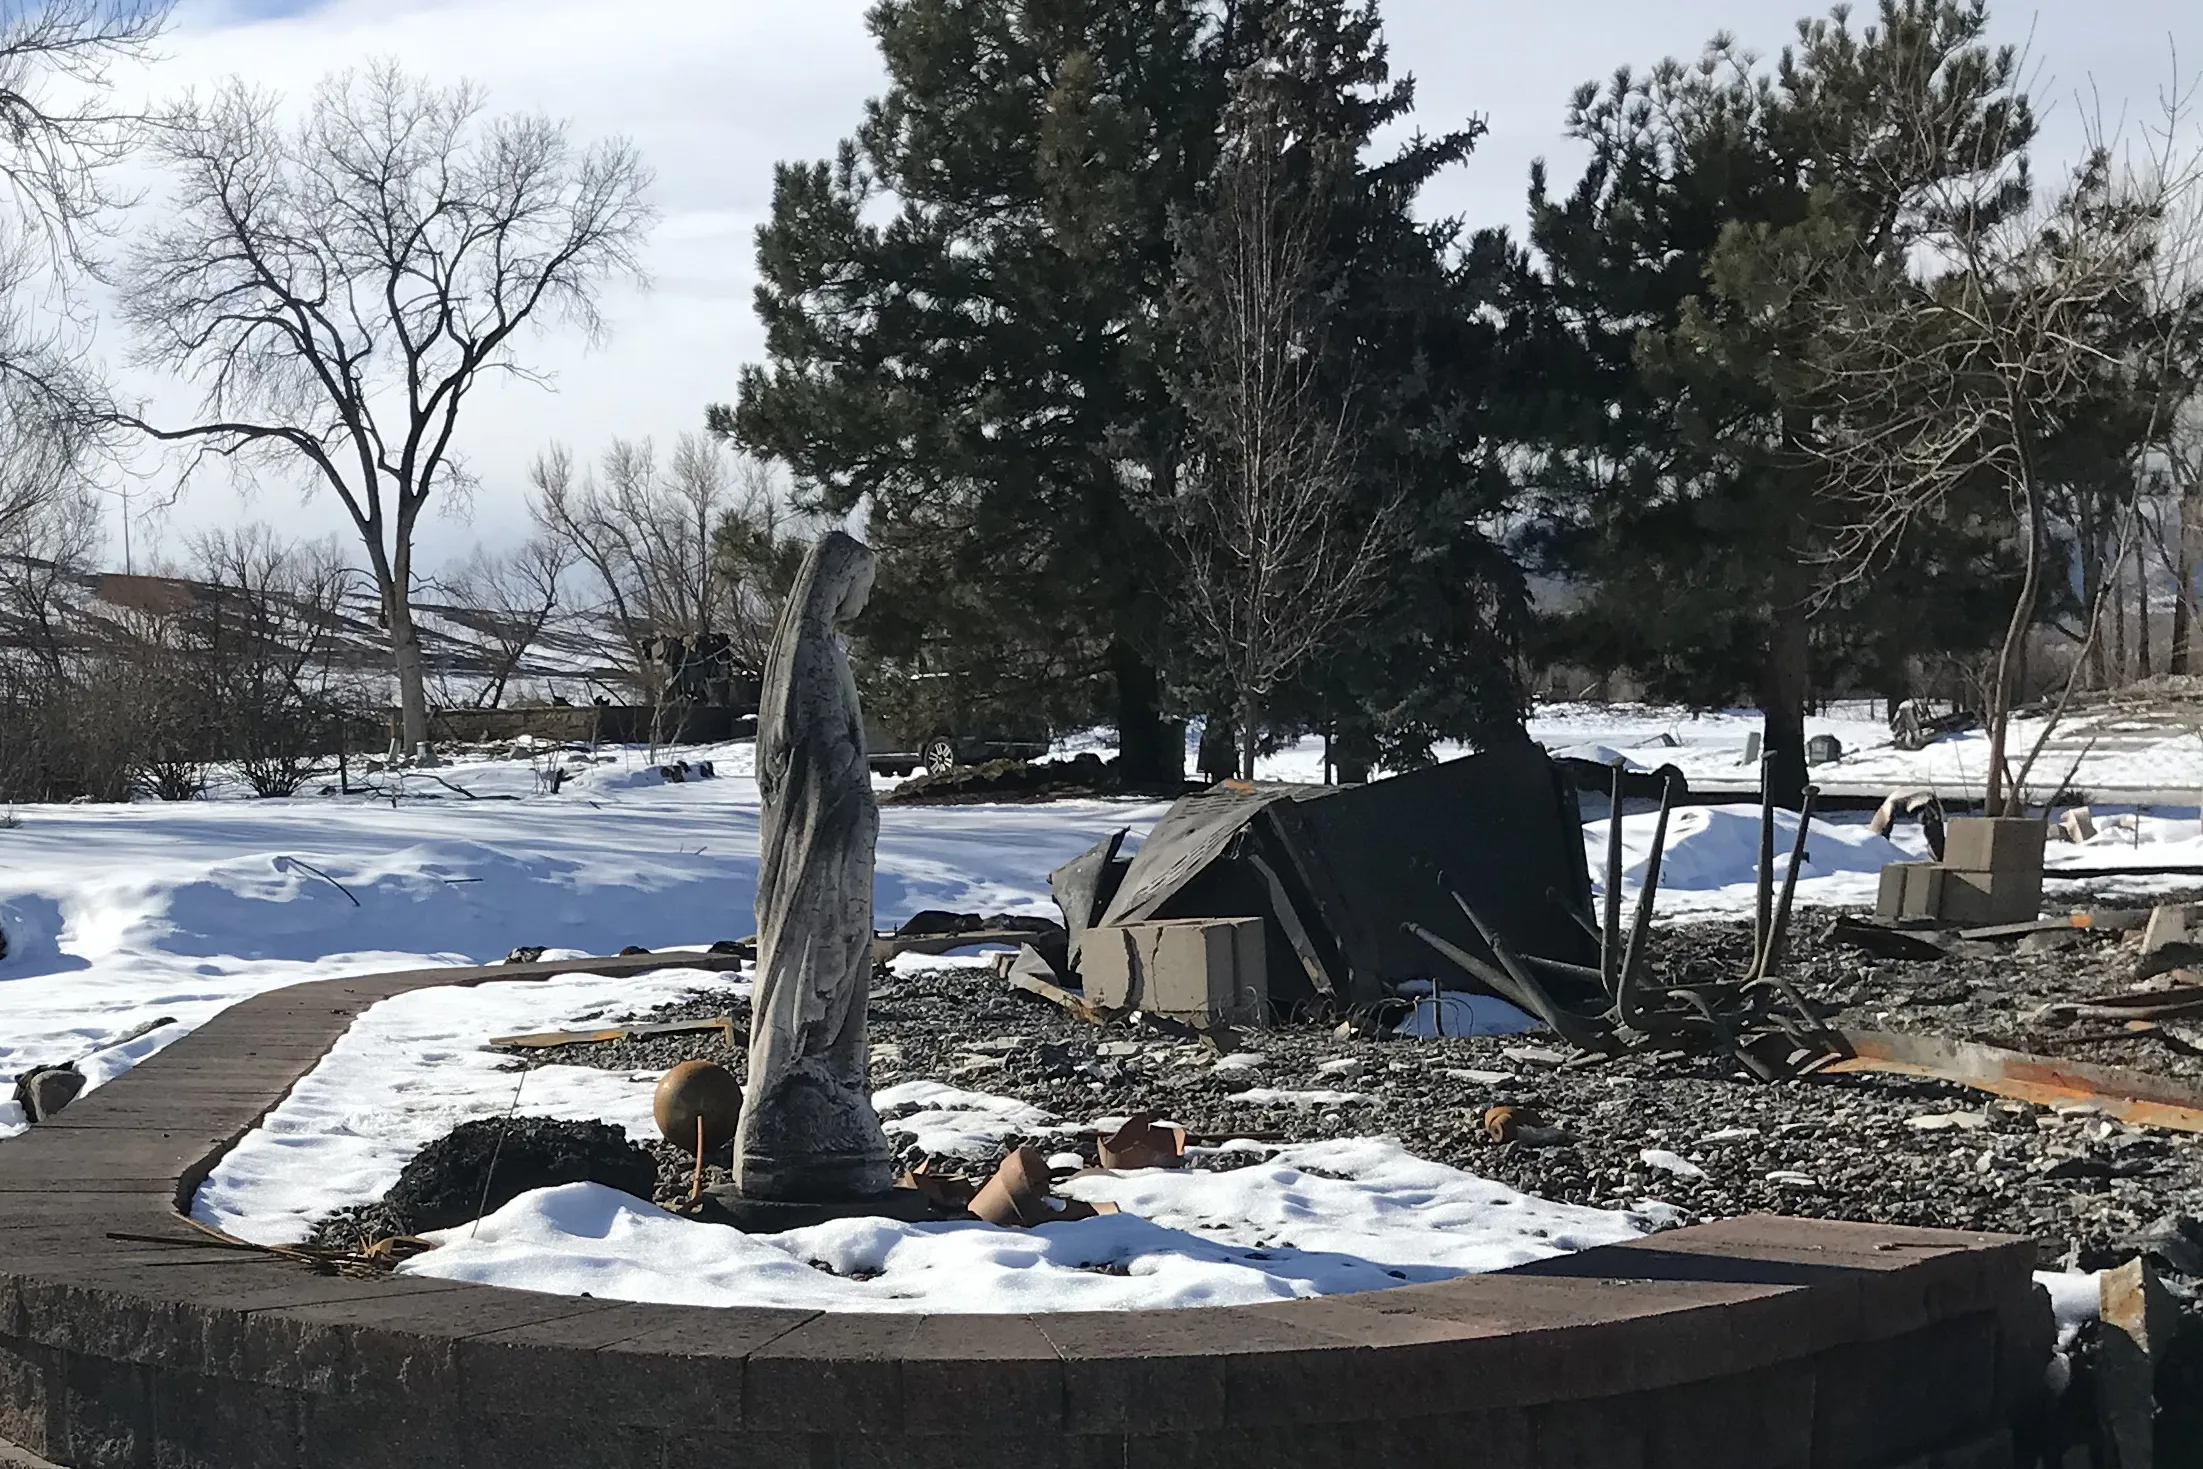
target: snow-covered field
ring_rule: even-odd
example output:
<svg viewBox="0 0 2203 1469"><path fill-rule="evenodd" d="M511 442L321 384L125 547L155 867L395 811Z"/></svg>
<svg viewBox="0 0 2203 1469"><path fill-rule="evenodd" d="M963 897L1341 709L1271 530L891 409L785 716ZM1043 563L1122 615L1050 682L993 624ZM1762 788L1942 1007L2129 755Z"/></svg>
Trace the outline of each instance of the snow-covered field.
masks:
<svg viewBox="0 0 2203 1469"><path fill-rule="evenodd" d="M334 796L24 807L0 834L0 926L9 947L0 964L0 1079L36 1065L76 1060L96 1087L246 996L305 980L412 967L494 961L522 943L606 954L632 942L657 949L745 936L752 931L758 804L747 745L681 753L715 763L717 779L666 785L635 750L588 768L555 796L540 794L528 760L460 763L438 773L476 800L417 777L399 801ZM876 902L884 918L940 906L960 911L1053 913L1045 873L1121 825L1150 826L1160 805L1094 802L1041 807L890 809L883 812ZM0 1089L0 1138L21 1128L21 1113ZM124 1045L116 1042L154 1020L173 1021Z"/></svg>
<svg viewBox="0 0 2203 1469"><path fill-rule="evenodd" d="M0 834L0 1078L35 1065L76 1060L96 1087L245 996L303 980L422 965L493 961L521 943L604 953L634 942L658 949L742 936L752 929L757 800L747 744L681 752L715 764L716 779L666 784L639 750L611 751L548 795L535 762L522 758L456 763L433 779L415 775L397 799L312 794L263 802L228 793L207 802L25 807ZM1164 809L1158 803L1089 801L1030 806L889 807L883 812L877 904L884 919L935 906L965 911L1053 913L1045 873L1122 824L1142 834ZM1754 890L1756 812L1742 805L1678 810L1663 868L1659 912L1671 920L1746 912ZM1550 742L1599 743L1626 753L1716 759L1720 740L1741 740L1748 718L1569 707L1544 713L1533 727ZM1855 812L1817 821L1796 895L1802 905L1871 903L1882 863L1926 854L1916 828L1874 839ZM2051 848L2055 871L2142 861L2203 866L2195 809L2098 807L2094 843ZM1320 774L1321 741L1306 741L1264 763L1265 778L1308 779ZM1654 819L1625 813L1625 894L1635 894ZM1593 820L1584 832L1595 875L1603 869L1606 824ZM1701 740L1678 748L1641 744L1656 728ZM23 1125L13 1101L0 1100L0 1137ZM2084 891L2057 886L2052 901Z"/></svg>
<svg viewBox="0 0 2203 1469"><path fill-rule="evenodd" d="M1762 715L1749 709L1697 712L1666 705L1559 703L1539 706L1528 721L1529 734L1553 752L1605 762L1617 757L1648 772L1672 764L1695 789L1734 789L1756 782L1757 766L1745 760L1751 737L1762 730ZM2191 715L2171 705L2158 712L2083 711L2061 723L2025 782L2033 800L2047 800L2069 778L2073 789L2102 793L2113 801L2147 792L2155 800L2171 794L2191 808L2203 795L2203 706ZM1877 790L1931 786L1947 796L1980 798L1987 765L1987 736L1980 728L1940 738L1921 751L1895 749L1879 705L1840 705L1805 720L1807 736L1832 735L1845 753L1836 762L1814 767L1812 778L1825 786ZM1323 777L1323 741L1311 735L1257 762L1264 778L1316 782ZM2010 728L2015 765L2042 732L2043 721L2019 717ZM1092 736L1064 742L1067 751L1100 746ZM1465 753L1460 747L1440 745L1441 759Z"/></svg>
<svg viewBox="0 0 2203 1469"><path fill-rule="evenodd" d="M2063 783L2091 792L2178 794L2191 805L2203 791L2203 706L2192 711L2169 705L2159 710L2082 710L2061 721L2025 782L2034 801L2048 800ZM1763 727L1757 710L1733 710L1697 713L1668 706L1576 704L1542 705L1530 718L1530 734L1553 751L1596 757L1602 747L1647 770L1673 764L1696 789L1750 785L1757 773L1744 759L1750 737ZM1980 797L1988 765L1988 738L1981 728L1945 736L1917 752L1895 748L1879 704L1840 705L1805 720L1806 736L1832 735L1845 753L1835 762L1815 767L1812 778L1825 785L1858 788L1932 787L1948 796ZM2044 720L2015 717L2009 732L2015 769L2043 732Z"/></svg>

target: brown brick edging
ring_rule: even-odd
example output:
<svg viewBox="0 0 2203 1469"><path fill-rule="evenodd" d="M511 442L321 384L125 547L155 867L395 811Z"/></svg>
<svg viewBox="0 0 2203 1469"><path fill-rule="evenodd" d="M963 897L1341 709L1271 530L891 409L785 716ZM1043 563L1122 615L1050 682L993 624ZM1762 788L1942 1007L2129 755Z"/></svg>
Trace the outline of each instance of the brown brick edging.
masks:
<svg viewBox="0 0 2203 1469"><path fill-rule="evenodd" d="M276 1105L368 1004L429 985L736 962L663 955L416 972L299 985L244 1001L43 1125L0 1145L0 1437L75 1469L166 1466L701 1465L1212 1465L1791 1466L1814 1469L2009 1465L2009 1430L2037 1396L2051 1332L2026 1239L1757 1216L1702 1225L1489 1275L1362 1294L1245 1307L1015 1316L891 1315L626 1304L422 1279L321 1277L274 1257L188 1245L176 1214L222 1154Z"/></svg>

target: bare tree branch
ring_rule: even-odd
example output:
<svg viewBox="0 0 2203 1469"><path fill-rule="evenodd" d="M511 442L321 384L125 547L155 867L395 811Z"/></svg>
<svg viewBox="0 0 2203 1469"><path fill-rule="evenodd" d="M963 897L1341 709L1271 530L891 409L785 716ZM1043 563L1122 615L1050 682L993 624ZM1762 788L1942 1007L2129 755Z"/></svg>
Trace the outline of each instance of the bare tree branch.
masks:
<svg viewBox="0 0 2203 1469"><path fill-rule="evenodd" d="M1317 279L1325 210L1318 188L1287 177L1286 131L1277 98L1252 77L1237 102L1209 213L1192 230L1177 305L1187 320L1189 446L1176 497L1167 508L1185 570L1185 610L1216 652L1239 724L1241 775L1251 779L1262 707L1279 684L1324 651L1378 600L1397 516L1389 507L1355 524L1347 514L1356 450L1350 406L1323 383L1323 309Z"/></svg>

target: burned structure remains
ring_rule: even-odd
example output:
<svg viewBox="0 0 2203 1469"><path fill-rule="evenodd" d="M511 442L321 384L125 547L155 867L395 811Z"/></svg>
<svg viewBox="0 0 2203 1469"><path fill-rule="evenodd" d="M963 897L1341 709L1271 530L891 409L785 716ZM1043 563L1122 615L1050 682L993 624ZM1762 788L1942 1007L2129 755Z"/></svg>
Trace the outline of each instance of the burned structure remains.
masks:
<svg viewBox="0 0 2203 1469"><path fill-rule="evenodd" d="M1355 787L1226 783L1176 802L1133 857L1121 855L1122 831L1050 874L1070 935L1073 966L1089 983L1123 975L1120 950L1137 959L1167 939L1153 925L1259 920L1259 940L1241 933L1228 946L1230 963L1244 970L1249 942L1258 944L1265 1006L1277 1016L1378 1004L1403 982L1431 976L1435 957L1418 927L1489 963L1495 956L1471 909L1514 951L1582 969L1596 962L1595 941L1585 922L1592 896L1573 782L1540 748L1527 742Z"/></svg>

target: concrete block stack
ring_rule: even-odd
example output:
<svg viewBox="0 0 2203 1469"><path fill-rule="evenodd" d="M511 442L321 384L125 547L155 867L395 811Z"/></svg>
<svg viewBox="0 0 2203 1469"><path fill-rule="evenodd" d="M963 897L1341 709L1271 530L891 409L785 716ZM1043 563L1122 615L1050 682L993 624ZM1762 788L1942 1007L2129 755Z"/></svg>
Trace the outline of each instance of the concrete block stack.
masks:
<svg viewBox="0 0 2203 1469"><path fill-rule="evenodd" d="M2040 916L2043 888L2044 824L2034 818L1953 818L1947 825L1943 856L1939 862L1890 864L1882 869L1878 913L1885 919L1932 919L1967 927L2029 922Z"/></svg>
<svg viewBox="0 0 2203 1469"><path fill-rule="evenodd" d="M1262 1025L1267 1019L1268 987L1263 921L1258 918L1191 918L1147 921L1097 927L1086 934L1079 964L1085 999L1108 1010L1142 1009L1203 1028L1216 1024Z"/></svg>

